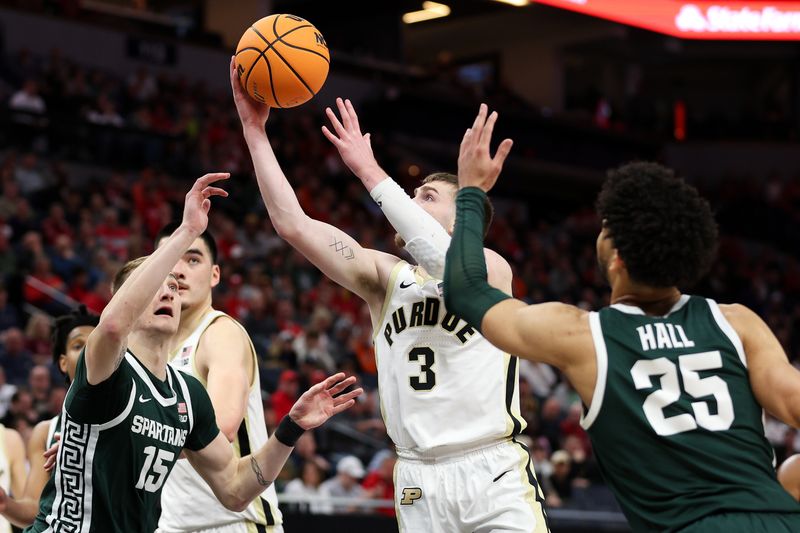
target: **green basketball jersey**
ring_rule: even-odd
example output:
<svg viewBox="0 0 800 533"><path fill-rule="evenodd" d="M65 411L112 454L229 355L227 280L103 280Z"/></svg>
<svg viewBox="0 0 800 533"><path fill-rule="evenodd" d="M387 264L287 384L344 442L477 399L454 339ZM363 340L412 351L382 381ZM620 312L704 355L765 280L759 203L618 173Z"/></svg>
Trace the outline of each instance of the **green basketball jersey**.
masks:
<svg viewBox="0 0 800 533"><path fill-rule="evenodd" d="M152 533L156 528L159 516L161 487L183 448L200 451L218 435L213 408L205 390L196 379L167 366L167 381L158 380L132 353L127 352L118 369L104 382L94 385L87 383L84 355L79 360L74 381L67 394L61 420L61 440L56 469L41 494L39 515L26 532L52 532L91 533L97 532Z"/></svg>
<svg viewBox="0 0 800 533"><path fill-rule="evenodd" d="M717 513L736 511L800 513L800 505L778 484L774 467L774 452L764 435L763 412L751 390L745 354L739 337L713 300L684 295L666 317L647 316L638 308L617 303L589 316L597 357L597 382L591 406L581 422L590 436L601 471L616 496L634 531L676 531L703 517Z"/></svg>

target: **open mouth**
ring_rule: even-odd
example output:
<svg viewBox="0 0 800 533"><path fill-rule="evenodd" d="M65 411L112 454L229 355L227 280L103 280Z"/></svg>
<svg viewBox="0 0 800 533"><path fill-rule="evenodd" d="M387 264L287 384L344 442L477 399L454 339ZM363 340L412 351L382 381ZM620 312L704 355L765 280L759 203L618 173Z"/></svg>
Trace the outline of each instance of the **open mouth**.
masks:
<svg viewBox="0 0 800 533"><path fill-rule="evenodd" d="M162 307L161 307L155 311L155 315L164 315L172 317L173 316L173 312L171 308L166 306Z"/></svg>

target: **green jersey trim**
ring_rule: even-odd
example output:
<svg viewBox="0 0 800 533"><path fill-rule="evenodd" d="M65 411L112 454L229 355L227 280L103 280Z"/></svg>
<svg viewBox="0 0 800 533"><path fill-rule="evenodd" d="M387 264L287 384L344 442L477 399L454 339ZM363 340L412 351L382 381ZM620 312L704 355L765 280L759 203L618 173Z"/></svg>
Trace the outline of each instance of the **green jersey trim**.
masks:
<svg viewBox="0 0 800 533"><path fill-rule="evenodd" d="M747 364L746 357L741 340L738 334L725 317L715 300L707 299L708 304L714 319L720 329L732 343L736 350L742 365L747 369Z"/></svg>
<svg viewBox="0 0 800 533"><path fill-rule="evenodd" d="M125 356L126 359L133 369L147 386L158 403L165 407L171 406L177 404L177 395L175 392L173 387L171 374L167 371L167 378L172 394L171 398L166 398L161 395L153 383L148 373L139 361L128 351Z"/></svg>
<svg viewBox="0 0 800 533"><path fill-rule="evenodd" d="M101 431L112 428L125 420L133 408L136 396L136 383L133 379L132 388L127 406L117 417L103 424L80 424L71 420L65 407L62 412L62 437L57 459L60 464L55 473L55 495L50 512L46 518L48 527L43 533L53 533L57 530L62 530L65 524L71 524L73 533L89 532L92 520L92 486L93 463L97 442Z"/></svg>
<svg viewBox="0 0 800 533"><path fill-rule="evenodd" d="M609 307L624 313L632 315L638 315L645 316L646 314L641 308L631 305L618 303L610 306ZM673 313L679 310L688 303L691 297L690 295L682 294L679 299L667 313L661 317L655 316L651 318L666 318Z"/></svg>
<svg viewBox="0 0 800 533"><path fill-rule="evenodd" d="M597 371L596 383L591 403L587 412L581 416L580 424L585 429L589 429L597 417L600 412L606 387L608 364L607 350L601 326L599 313L592 311L589 315L589 322L595 351Z"/></svg>

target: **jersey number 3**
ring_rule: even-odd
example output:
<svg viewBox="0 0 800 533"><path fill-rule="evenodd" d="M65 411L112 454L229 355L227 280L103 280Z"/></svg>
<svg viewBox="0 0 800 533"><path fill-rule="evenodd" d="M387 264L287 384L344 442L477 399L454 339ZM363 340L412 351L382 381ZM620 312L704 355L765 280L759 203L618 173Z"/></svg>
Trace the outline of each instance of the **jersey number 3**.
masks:
<svg viewBox="0 0 800 533"><path fill-rule="evenodd" d="M145 457L144 464L137 483L135 489L143 489L149 492L155 493L161 488L169 471L168 465L174 460L174 453L166 450L159 449L154 446L148 446L144 449Z"/></svg>
<svg viewBox="0 0 800 533"><path fill-rule="evenodd" d="M434 388L436 381L436 376L434 372L431 368L435 362L435 353L431 348L425 347L416 347L409 352L408 356L409 362L418 362L421 366L421 376L411 376L409 379L411 387L417 391L427 391Z"/></svg>
<svg viewBox="0 0 800 533"><path fill-rule="evenodd" d="M707 401L696 401L691 403L693 414L685 413L667 417L663 410L680 399L681 393L676 365L665 357L651 360L639 360L630 368L636 390L653 388L651 376L660 376L660 388L647 396L643 405L643 409L648 421L658 435L667 436L694 430L699 426L710 431L720 431L729 429L734 420L734 409L728 387L724 380L717 376L700 377L698 371L712 370L722 368L722 359L719 351L708 352L678 356L678 363L685 390L692 398L699 399L704 397L713 396L717 406L717 414L711 414Z"/></svg>

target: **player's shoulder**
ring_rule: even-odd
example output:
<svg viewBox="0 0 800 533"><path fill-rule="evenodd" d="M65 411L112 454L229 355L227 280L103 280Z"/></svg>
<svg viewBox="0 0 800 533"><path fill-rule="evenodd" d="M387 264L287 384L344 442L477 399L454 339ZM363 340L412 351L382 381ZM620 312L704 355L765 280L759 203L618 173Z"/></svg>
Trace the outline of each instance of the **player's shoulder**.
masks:
<svg viewBox="0 0 800 533"><path fill-rule="evenodd" d="M15 429L3 426L3 437L6 451L9 456L25 456L25 444L19 432Z"/></svg>
<svg viewBox="0 0 800 533"><path fill-rule="evenodd" d="M200 380L191 374L179 368L171 368L185 384L192 400L194 399L199 395L207 397L207 391Z"/></svg>
<svg viewBox="0 0 800 533"><path fill-rule="evenodd" d="M495 251L488 248L484 248L484 254L488 268L493 268L499 274L507 274L510 278L512 274L511 266L508 261Z"/></svg>
<svg viewBox="0 0 800 533"><path fill-rule="evenodd" d="M731 303L729 304L717 304L719 310L728 323L740 334L760 325L763 324L763 321L756 312L745 305L738 303Z"/></svg>
<svg viewBox="0 0 800 533"><path fill-rule="evenodd" d="M201 336L201 340L209 334L215 335L226 335L237 336L245 338L249 338L249 337L243 325L238 321L226 313L217 310L218 315L210 322Z"/></svg>

